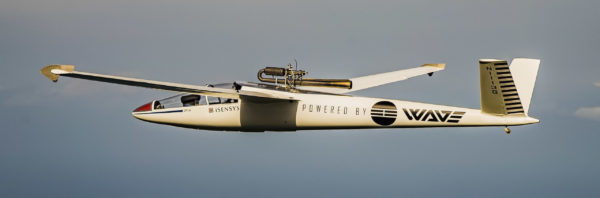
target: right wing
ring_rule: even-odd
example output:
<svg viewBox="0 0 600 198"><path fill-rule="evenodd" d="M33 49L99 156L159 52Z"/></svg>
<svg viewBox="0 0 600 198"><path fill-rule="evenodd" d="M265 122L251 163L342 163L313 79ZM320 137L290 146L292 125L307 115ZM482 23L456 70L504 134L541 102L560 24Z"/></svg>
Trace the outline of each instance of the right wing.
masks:
<svg viewBox="0 0 600 198"><path fill-rule="evenodd" d="M157 81L133 78L107 75L84 72L75 71L73 65L50 65L41 69L40 72L45 76L54 82L57 82L59 76L69 77L89 80L103 82L126 85L164 90L171 91L205 95L217 97L230 98L239 98L240 95L244 96L280 100L295 100L292 96L268 92L263 92L259 89L255 90L240 90L219 88L176 83Z"/></svg>
<svg viewBox="0 0 600 198"><path fill-rule="evenodd" d="M364 76L350 79L352 82L352 89L323 88L325 87L302 87L301 89L305 90L339 94L343 94L351 92L369 88L378 86L394 82L405 80L409 78L421 75L428 74L445 69L445 63L439 63L437 64L425 64L419 67L408 69L401 70L390 72Z"/></svg>

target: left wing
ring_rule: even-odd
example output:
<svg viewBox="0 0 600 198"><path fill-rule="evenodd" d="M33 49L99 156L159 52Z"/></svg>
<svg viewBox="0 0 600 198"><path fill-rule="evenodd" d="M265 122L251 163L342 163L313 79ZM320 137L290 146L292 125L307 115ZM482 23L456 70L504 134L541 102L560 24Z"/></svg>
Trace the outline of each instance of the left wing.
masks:
<svg viewBox="0 0 600 198"><path fill-rule="evenodd" d="M338 89L334 88L314 87L302 87L301 89L305 90L323 92L329 93L342 94L365 89L382 85L394 82L405 80L409 78L421 75L427 74L431 75L433 72L440 71L445 69L445 63L439 63L437 64L425 64L419 67L408 69L401 70L390 72L364 76L350 79L352 82L352 89Z"/></svg>
<svg viewBox="0 0 600 198"><path fill-rule="evenodd" d="M240 90L219 88L176 83L157 81L133 78L107 75L84 72L75 71L73 65L50 65L41 69L40 72L45 76L54 82L58 81L59 76L69 77L89 80L103 82L126 85L164 90L171 91L189 93L218 97L231 98L239 98L241 94L243 96L267 99L284 100L295 100L294 98L288 95L284 95L270 92L263 92L259 89L251 90Z"/></svg>

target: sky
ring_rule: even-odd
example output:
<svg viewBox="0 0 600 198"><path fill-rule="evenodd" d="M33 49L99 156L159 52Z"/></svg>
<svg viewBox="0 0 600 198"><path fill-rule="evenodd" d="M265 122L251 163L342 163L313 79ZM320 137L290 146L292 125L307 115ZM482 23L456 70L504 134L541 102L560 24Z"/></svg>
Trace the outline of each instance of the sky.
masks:
<svg viewBox="0 0 600 198"><path fill-rule="evenodd" d="M600 52L600 2L580 0L435 1L427 0L402 1L310 0L205 1L107 0L99 1L52 0L0 0L0 163L0 197L457 197L597 197L600 193L600 68L597 63ZM345 130L251 133L205 131L172 127L143 122L130 116L133 109L152 100L168 97L173 93L64 78L53 84L39 73L39 69L48 64L72 64L82 71L200 85L238 80L256 81L256 72L264 66L283 66L297 58L300 67L316 78L345 78L414 67L426 63L445 62L447 69L430 77L423 76L354 93L358 95L406 100L475 108L479 107L479 75L477 60L481 58L513 59L518 57L539 58L541 63L529 115L542 120L539 124L511 127L513 133L507 136L501 127Z"/></svg>

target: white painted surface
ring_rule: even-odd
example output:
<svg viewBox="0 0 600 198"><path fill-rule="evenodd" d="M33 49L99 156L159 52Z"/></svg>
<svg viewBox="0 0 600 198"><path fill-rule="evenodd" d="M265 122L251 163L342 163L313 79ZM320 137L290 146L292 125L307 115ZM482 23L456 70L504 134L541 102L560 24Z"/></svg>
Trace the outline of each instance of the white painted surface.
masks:
<svg viewBox="0 0 600 198"><path fill-rule="evenodd" d="M513 77L514 82L520 97L525 113L526 115L529 109L538 72L540 63L540 59L515 58L511 63L509 67Z"/></svg>

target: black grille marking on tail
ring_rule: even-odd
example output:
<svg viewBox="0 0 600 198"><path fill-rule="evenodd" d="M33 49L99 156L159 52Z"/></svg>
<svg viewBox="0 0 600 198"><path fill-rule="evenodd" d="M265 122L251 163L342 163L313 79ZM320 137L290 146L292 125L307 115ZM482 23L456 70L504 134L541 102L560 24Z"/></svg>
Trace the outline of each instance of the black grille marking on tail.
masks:
<svg viewBox="0 0 600 198"><path fill-rule="evenodd" d="M516 106L518 107L507 107L507 110L513 110L518 109L522 109L522 107L520 106Z"/></svg>
<svg viewBox="0 0 600 198"><path fill-rule="evenodd" d="M505 109L507 114L512 114L525 113L517 91L516 86L513 80L512 75L507 64L505 63L500 63L496 64L495 63L496 75L497 73L503 99L503 101L505 104Z"/></svg>

